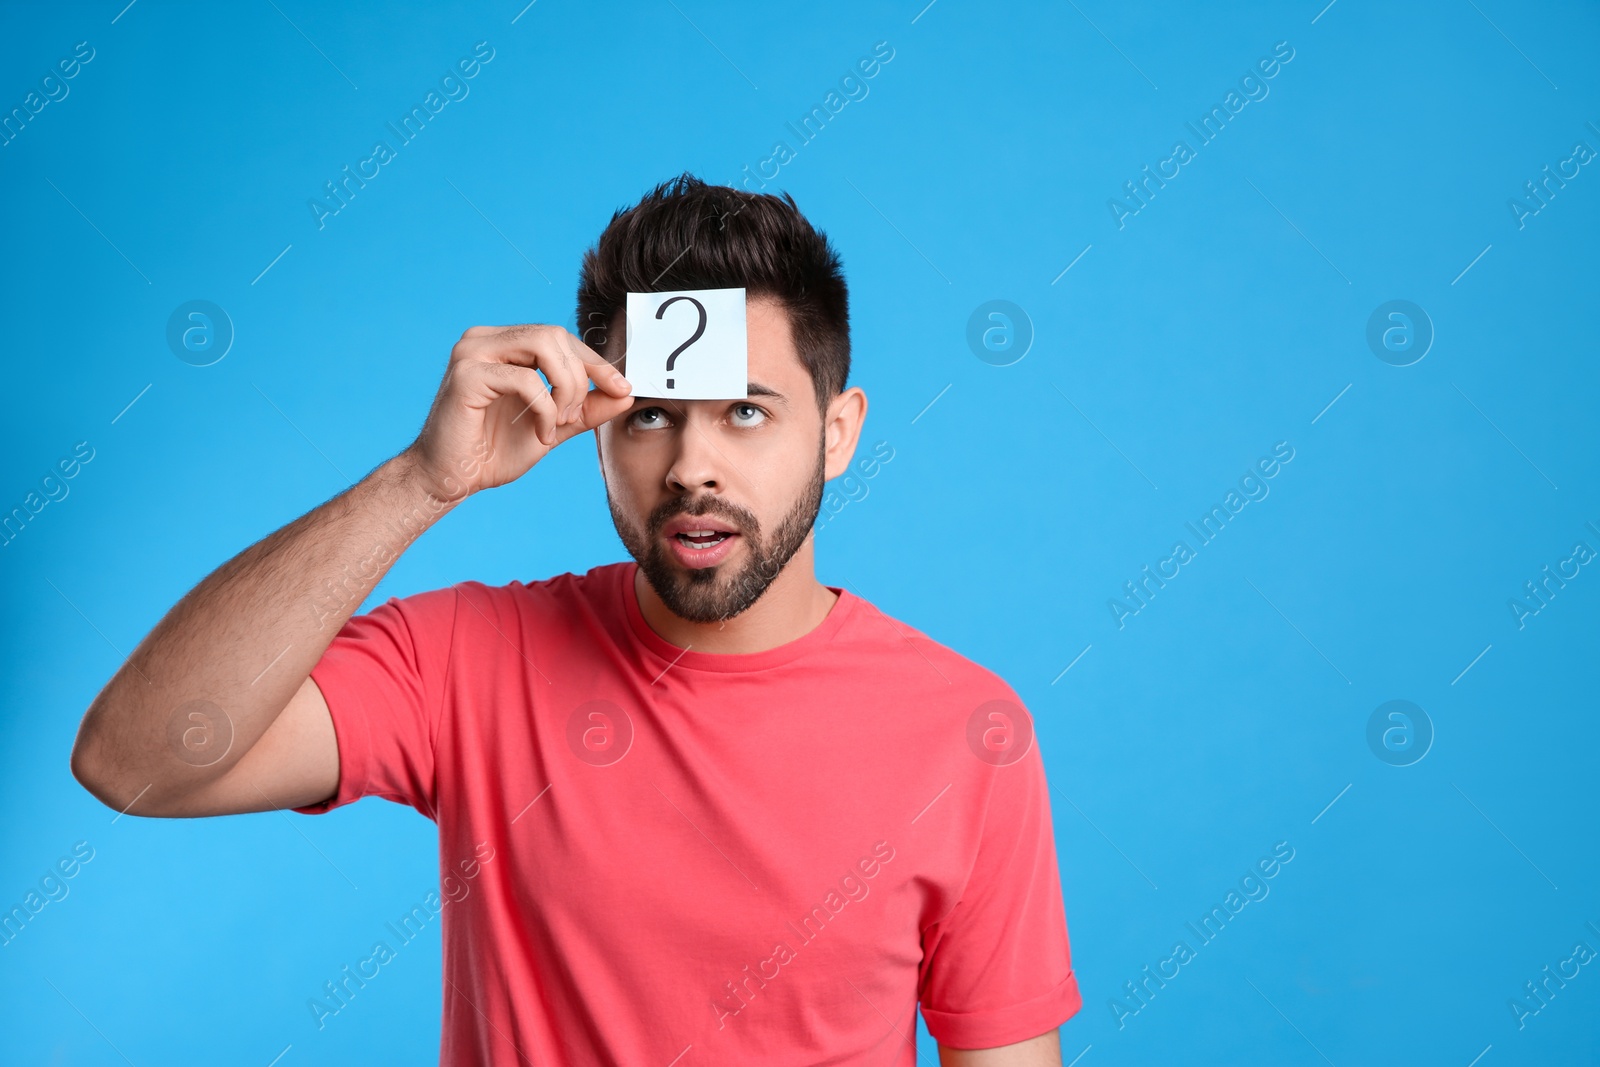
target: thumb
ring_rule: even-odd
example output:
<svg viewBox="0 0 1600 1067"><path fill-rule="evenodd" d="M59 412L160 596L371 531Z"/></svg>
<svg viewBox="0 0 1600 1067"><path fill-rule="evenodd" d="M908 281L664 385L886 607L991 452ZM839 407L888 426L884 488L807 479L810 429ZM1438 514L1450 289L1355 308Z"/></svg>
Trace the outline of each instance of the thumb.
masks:
<svg viewBox="0 0 1600 1067"><path fill-rule="evenodd" d="M636 398L631 395L615 397L596 387L588 392L581 407L579 420L560 427L561 441L593 429L631 409Z"/></svg>

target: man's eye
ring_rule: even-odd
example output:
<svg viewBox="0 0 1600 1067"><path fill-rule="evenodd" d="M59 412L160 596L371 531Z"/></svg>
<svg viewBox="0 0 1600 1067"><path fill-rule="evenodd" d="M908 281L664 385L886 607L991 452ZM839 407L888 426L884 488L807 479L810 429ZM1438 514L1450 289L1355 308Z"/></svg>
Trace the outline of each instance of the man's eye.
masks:
<svg viewBox="0 0 1600 1067"><path fill-rule="evenodd" d="M635 412L630 419L630 424L636 428L648 430L658 428L664 424L664 410L658 407L651 407Z"/></svg>
<svg viewBox="0 0 1600 1067"><path fill-rule="evenodd" d="M766 419L766 413L760 408L752 404L737 404L733 409L736 422L743 426L752 426L759 425Z"/></svg>

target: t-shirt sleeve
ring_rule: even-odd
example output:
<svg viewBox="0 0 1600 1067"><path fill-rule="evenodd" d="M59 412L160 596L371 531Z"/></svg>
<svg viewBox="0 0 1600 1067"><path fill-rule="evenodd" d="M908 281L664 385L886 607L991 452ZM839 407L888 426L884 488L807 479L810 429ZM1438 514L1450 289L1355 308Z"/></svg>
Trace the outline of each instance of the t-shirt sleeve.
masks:
<svg viewBox="0 0 1600 1067"><path fill-rule="evenodd" d="M302 814L321 814L369 795L412 806L430 819L435 818L435 740L440 719L455 624L458 594L454 587L389 599L366 614L350 617L310 673L329 707L338 746L340 778L336 794L320 803L291 809Z"/></svg>
<svg viewBox="0 0 1600 1067"><path fill-rule="evenodd" d="M921 1009L928 1031L941 1045L961 1049L989 1048L1029 1040L1058 1026L1079 1011L1082 1000L1072 968L1044 767L1036 740L1026 755L1012 764L991 767L994 780L975 862L956 907L923 931L923 960L918 984Z"/></svg>

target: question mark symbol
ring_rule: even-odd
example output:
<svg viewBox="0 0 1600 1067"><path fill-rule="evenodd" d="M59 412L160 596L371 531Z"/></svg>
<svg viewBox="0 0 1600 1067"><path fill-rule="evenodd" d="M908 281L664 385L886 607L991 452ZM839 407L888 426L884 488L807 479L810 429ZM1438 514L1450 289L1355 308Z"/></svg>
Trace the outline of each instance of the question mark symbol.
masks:
<svg viewBox="0 0 1600 1067"><path fill-rule="evenodd" d="M679 355L703 336L707 322L707 311L701 302L690 296L680 295L671 298L661 304L655 316L660 321L663 317L664 313L669 306L680 300L686 300L695 306L699 315L698 325L690 337L671 352L666 362L666 371L671 372ZM666 385L669 389L674 387L674 380L669 376L666 381Z"/></svg>

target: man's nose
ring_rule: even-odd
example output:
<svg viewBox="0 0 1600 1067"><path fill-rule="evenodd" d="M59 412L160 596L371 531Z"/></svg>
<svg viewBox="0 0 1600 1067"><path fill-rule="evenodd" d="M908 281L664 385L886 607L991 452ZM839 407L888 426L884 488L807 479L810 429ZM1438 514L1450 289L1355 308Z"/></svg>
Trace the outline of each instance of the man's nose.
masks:
<svg viewBox="0 0 1600 1067"><path fill-rule="evenodd" d="M676 491L693 491L703 488L721 488L726 486L728 461L706 426L702 424L697 412L690 410L680 416L680 427L675 440L676 449L667 477L668 486Z"/></svg>

